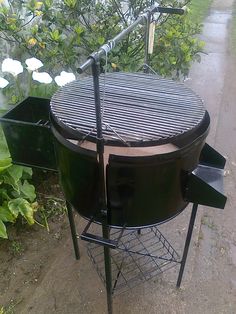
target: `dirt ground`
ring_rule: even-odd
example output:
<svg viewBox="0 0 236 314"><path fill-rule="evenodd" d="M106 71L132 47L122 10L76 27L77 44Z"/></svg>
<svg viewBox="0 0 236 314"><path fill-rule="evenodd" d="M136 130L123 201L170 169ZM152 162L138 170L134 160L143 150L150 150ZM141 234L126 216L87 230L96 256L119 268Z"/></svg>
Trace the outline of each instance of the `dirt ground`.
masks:
<svg viewBox="0 0 236 314"><path fill-rule="evenodd" d="M0 240L0 247L0 305L6 309L8 314L14 313L18 313L18 306L28 300L36 286L40 284L40 280L47 271L55 257L57 247L62 245L67 238L68 232L68 225L65 221L65 214L59 213L48 219L49 227L49 233L45 228L36 224L32 226L19 222L13 226L9 225L8 232L9 240ZM56 200L50 199L50 195L56 195L61 198L62 196L58 183L58 178L54 174L43 178L42 174L40 179L44 180L42 184L38 185L39 180L35 180L39 199L41 196L42 202L46 203L42 195L48 198L52 203ZM35 218L40 221L41 216Z"/></svg>
<svg viewBox="0 0 236 314"><path fill-rule="evenodd" d="M227 159L225 175L225 190L228 200L225 210L214 209L203 207L199 208L181 290L177 290L175 286L177 278L178 268L160 276L158 279L147 282L123 294L114 297L114 313L181 314L236 314L236 213L235 209L236 199L236 108L235 104L236 94L236 58L230 54L228 35L230 31L231 8L234 1L214 1L210 15L206 20L202 37L207 42L206 49L209 55L203 55L201 64L193 64L189 79L186 83L203 98L211 116L211 131L207 142L221 152ZM59 215L50 220L50 233L38 226L23 228L15 228L11 230L10 236L16 243L9 241L0 241L0 309L3 305L9 314L17 313L26 314L99 314L106 313L106 296L104 287L87 256L85 244L80 242L81 256L79 261L75 261L70 236L70 232L66 216ZM180 253L182 249L190 214L190 207L175 219L162 226L161 230ZM81 231L84 223L77 215L76 220Z"/></svg>

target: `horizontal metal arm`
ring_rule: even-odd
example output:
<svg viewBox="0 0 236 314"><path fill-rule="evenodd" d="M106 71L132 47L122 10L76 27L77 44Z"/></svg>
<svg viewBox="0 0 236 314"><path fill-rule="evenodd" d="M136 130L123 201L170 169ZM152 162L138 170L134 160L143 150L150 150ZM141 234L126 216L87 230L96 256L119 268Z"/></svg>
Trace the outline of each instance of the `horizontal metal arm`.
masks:
<svg viewBox="0 0 236 314"><path fill-rule="evenodd" d="M103 237L89 233L90 232L87 232L89 229L94 220L93 216L89 221L82 233L80 237L81 239L82 240L87 241L91 243L94 243L100 245L106 246L113 249L117 247L118 243L117 241L112 240L103 238Z"/></svg>
<svg viewBox="0 0 236 314"><path fill-rule="evenodd" d="M85 228L80 236L81 239L85 241L108 247L112 249L118 248L119 242L124 232L126 225L124 225L122 229L121 228L120 233L116 240L113 240L109 239L93 234L89 233L88 231L91 225L94 221L94 220L93 216L89 221Z"/></svg>
<svg viewBox="0 0 236 314"><path fill-rule="evenodd" d="M118 246L118 242L110 239L106 239L100 236L95 235L90 233L82 233L80 237L81 239L82 240L87 241L91 243L94 243L99 245L106 246L112 249L114 249Z"/></svg>
<svg viewBox="0 0 236 314"><path fill-rule="evenodd" d="M118 42L119 42L135 28L140 24L142 24L147 20L150 15L157 12L161 13L174 14L179 14L181 15L185 13L184 9L161 7L157 5L154 5L148 9L141 15L129 26L107 43L100 47L100 49L89 56L89 57L77 70L80 74L87 70L93 63L95 61L99 61L102 55L106 54L114 48Z"/></svg>

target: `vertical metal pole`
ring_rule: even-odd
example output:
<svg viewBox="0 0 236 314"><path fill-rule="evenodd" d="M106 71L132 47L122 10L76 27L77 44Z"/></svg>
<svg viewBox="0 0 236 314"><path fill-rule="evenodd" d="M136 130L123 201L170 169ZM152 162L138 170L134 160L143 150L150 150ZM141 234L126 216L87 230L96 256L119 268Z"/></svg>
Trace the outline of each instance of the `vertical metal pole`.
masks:
<svg viewBox="0 0 236 314"><path fill-rule="evenodd" d="M194 224L196 216L198 205L199 204L193 204L192 211L190 219L189 226L185 243L184 251L183 252L183 256L181 261L181 265L178 277L177 283L177 287L179 288L181 284L183 274L187 257L190 243L192 235Z"/></svg>
<svg viewBox="0 0 236 314"><path fill-rule="evenodd" d="M99 183L100 191L99 191L101 196L100 199L100 206L101 210L106 210L106 190L105 186L104 165L104 144L102 130L102 126L101 105L100 96L99 75L99 60L98 62L97 57L95 54L94 59L92 66L93 82L94 88L95 106L96 116L97 138L97 150L99 165Z"/></svg>
<svg viewBox="0 0 236 314"><path fill-rule="evenodd" d="M104 144L102 130L102 125L101 106L100 97L99 74L99 68L98 55L93 56L94 61L92 65L92 69L94 89L95 105L96 115L97 137L97 150L99 161L99 174L100 200L100 204L101 212L103 217L102 226L103 237L106 239L109 239L109 217L107 209L106 192L105 180L104 169ZM105 270L106 284L107 300L108 314L112 314L112 282L111 263L110 248L104 246L104 256Z"/></svg>
<svg viewBox="0 0 236 314"><path fill-rule="evenodd" d="M149 57L148 51L149 47L149 33L151 18L151 12L148 12L147 14L146 23L145 40L145 53L144 64L143 69L144 73L148 73Z"/></svg>
<svg viewBox="0 0 236 314"><path fill-rule="evenodd" d="M111 263L110 248L105 246L104 247L104 256L105 270L106 286L107 298L107 302L108 314L112 314L112 278ZM109 229L108 225L104 224L102 226L103 236L105 239L109 239Z"/></svg>
<svg viewBox="0 0 236 314"><path fill-rule="evenodd" d="M71 233L74 249L76 260L79 260L80 258L80 254L79 249L77 236L75 224L74 219L73 211L71 206L67 201L66 203L68 214L69 221L70 225Z"/></svg>

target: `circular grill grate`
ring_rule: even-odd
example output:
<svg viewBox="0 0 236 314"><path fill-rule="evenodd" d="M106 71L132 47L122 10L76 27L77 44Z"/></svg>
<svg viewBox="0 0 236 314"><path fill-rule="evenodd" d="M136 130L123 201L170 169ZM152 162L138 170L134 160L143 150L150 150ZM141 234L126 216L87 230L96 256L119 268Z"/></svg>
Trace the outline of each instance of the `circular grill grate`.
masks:
<svg viewBox="0 0 236 314"><path fill-rule="evenodd" d="M160 144L171 142L172 139L192 131L200 124L204 117L205 111L202 101L195 93L182 84L156 76L148 74L115 72L106 74L105 93L103 83L104 75L101 75L100 85L101 99L105 94L105 99L100 101L104 105L103 112L103 134L105 142L109 144L116 141L122 141L132 146L138 143L149 143L153 142ZM73 131L77 131L81 138L86 137L92 141L96 141L96 122L94 98L93 81L92 76L84 79L72 82L61 88L54 95L51 101L51 107L52 115L61 126Z"/></svg>

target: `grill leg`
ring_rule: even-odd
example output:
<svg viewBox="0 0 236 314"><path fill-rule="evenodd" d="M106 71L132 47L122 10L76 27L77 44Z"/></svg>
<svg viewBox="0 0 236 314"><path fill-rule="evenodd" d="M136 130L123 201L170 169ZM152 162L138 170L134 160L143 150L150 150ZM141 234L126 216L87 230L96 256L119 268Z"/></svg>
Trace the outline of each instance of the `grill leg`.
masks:
<svg viewBox="0 0 236 314"><path fill-rule="evenodd" d="M78 242L76 230L74 218L73 211L71 206L67 201L66 203L68 214L69 221L70 225L71 233L74 249L76 260L79 260L80 256Z"/></svg>
<svg viewBox="0 0 236 314"><path fill-rule="evenodd" d="M106 246L104 246L104 256L105 270L106 286L107 298L107 302L108 314L112 314L112 280L111 263L110 248ZM109 228L108 226L104 224L102 227L103 233L103 237L107 239L109 239Z"/></svg>
<svg viewBox="0 0 236 314"><path fill-rule="evenodd" d="M184 251L183 252L183 256L181 261L181 265L178 277L177 283L177 287L179 288L181 284L186 261L188 253L190 243L192 235L192 233L196 216L198 205L199 204L193 204L192 211L190 219L189 226L185 243Z"/></svg>

